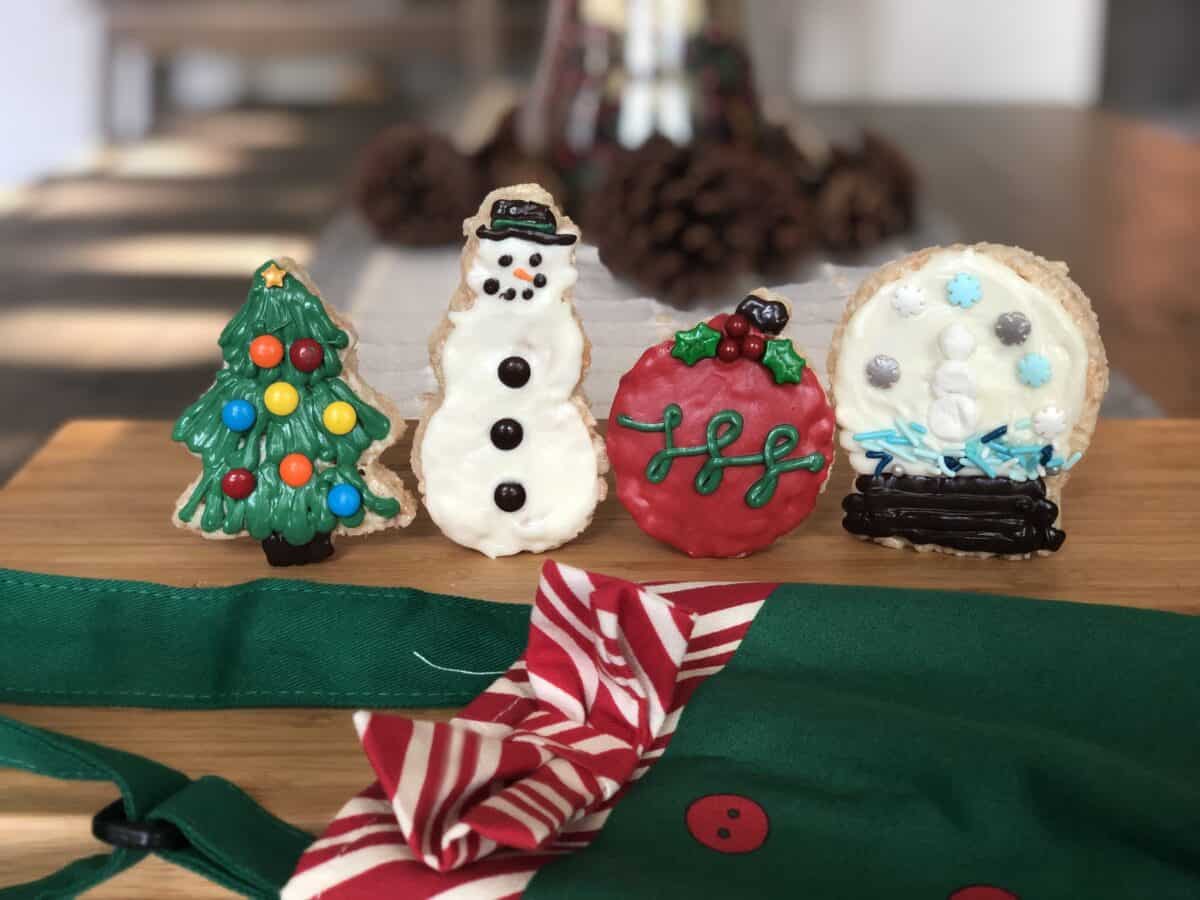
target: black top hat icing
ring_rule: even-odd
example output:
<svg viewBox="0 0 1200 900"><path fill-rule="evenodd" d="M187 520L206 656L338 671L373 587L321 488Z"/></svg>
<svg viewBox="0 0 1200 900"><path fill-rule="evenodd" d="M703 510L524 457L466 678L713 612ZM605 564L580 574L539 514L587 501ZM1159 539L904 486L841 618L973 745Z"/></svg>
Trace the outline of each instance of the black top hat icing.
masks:
<svg viewBox="0 0 1200 900"><path fill-rule="evenodd" d="M558 234L556 218L548 206L530 201L501 199L494 202L491 212L491 225L480 225L476 233L481 239L498 240L510 237L516 237L547 245L565 245L575 243L577 235L569 232Z"/></svg>

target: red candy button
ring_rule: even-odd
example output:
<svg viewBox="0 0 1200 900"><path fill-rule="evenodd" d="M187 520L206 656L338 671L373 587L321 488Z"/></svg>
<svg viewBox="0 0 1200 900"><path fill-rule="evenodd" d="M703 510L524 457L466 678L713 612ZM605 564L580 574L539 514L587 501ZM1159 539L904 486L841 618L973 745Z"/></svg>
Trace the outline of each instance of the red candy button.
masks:
<svg viewBox="0 0 1200 900"><path fill-rule="evenodd" d="M997 887L985 885L973 885L957 890L949 896L946 900L1020 900L1018 895Z"/></svg>
<svg viewBox="0 0 1200 900"><path fill-rule="evenodd" d="M769 821L764 809L756 802L740 795L718 794L703 797L693 802L687 810L685 821L691 835L704 846L722 853L739 854L752 852L762 846L769 832ZM966 898L966 900L984 900L984 898Z"/></svg>
<svg viewBox="0 0 1200 900"><path fill-rule="evenodd" d="M221 482L221 487L224 493L232 499L237 500L247 499L254 490L256 485L256 477L246 468L234 468L225 473Z"/></svg>

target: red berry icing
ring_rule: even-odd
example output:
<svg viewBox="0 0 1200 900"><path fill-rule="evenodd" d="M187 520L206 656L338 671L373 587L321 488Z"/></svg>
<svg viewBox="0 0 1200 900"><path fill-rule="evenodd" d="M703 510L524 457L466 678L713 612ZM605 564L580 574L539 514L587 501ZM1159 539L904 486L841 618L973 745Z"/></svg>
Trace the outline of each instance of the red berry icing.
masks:
<svg viewBox="0 0 1200 900"><path fill-rule="evenodd" d="M618 496L642 530L694 557L736 557L753 553L794 528L811 513L829 472L834 453L835 417L815 372L806 366L799 383L777 384L770 370L759 364L727 364L713 358L702 359L691 366L671 355L672 341L649 348L630 371L623 376L612 405L606 439L608 454L616 475ZM761 489L765 471L764 465L723 466L716 489L701 494L695 483L709 455L676 456L658 482L650 480L647 466L664 447L664 433L619 426L618 416L644 423L664 422L664 410L675 403L683 416L673 434L673 447L705 446L708 423L718 414L732 410L742 418L742 433L719 451L725 457L762 453L769 431L783 424L798 431L797 445L785 456L788 460L819 453L825 460L818 472L798 469L779 474L768 500L755 508L745 499L756 485ZM720 331L727 317L719 315L708 323Z"/></svg>
<svg viewBox="0 0 1200 900"><path fill-rule="evenodd" d="M221 485L222 491L230 498L236 500L246 499L254 491L256 484L256 477L246 468L236 468L228 471L222 478Z"/></svg>
<svg viewBox="0 0 1200 900"><path fill-rule="evenodd" d="M742 340L741 351L742 356L752 361L760 361L765 353L766 345L765 339L761 336L756 334L749 334Z"/></svg>
<svg viewBox="0 0 1200 900"><path fill-rule="evenodd" d="M736 338L741 338L748 334L750 329L750 322L746 317L738 313L734 313L725 320L724 331L729 337Z"/></svg>
<svg viewBox="0 0 1200 900"><path fill-rule="evenodd" d="M729 794L717 794L700 798L690 805L685 816L686 825L694 838L706 847L723 853L740 854L752 852L762 846L769 834L769 819L760 804L744 796Z"/></svg>
<svg viewBox="0 0 1200 900"><path fill-rule="evenodd" d="M732 362L738 359L741 354L741 349L738 341L731 338L724 338L719 343L717 349L717 357L724 362Z"/></svg>

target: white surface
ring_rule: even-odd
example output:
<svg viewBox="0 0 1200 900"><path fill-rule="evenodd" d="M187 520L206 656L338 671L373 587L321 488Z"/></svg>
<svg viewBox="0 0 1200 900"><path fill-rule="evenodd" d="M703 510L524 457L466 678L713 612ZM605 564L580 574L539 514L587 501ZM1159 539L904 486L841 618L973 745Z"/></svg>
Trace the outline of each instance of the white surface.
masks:
<svg viewBox="0 0 1200 900"><path fill-rule="evenodd" d="M1097 100L1100 85L1105 13L1104 0L991 0L985 3L956 0L803 0L791 6L790 26L794 35L791 86L800 98L827 101L918 101L1053 102L1084 106ZM782 28L788 28L788 6L753 5L753 15L778 17Z"/></svg>
<svg viewBox="0 0 1200 900"><path fill-rule="evenodd" d="M342 298L327 292L329 302L348 310L360 336L360 372L368 382L391 397L405 416L418 417L425 406L420 396L436 389L436 382L428 364L427 339L440 320L459 277L459 249L454 247L425 251L378 247L371 250L349 297ZM584 388L595 416L606 417L620 376L630 369L645 349L717 313L732 310L743 294L737 293L683 310L649 298L632 295L630 287L613 279L599 261L595 247L584 244L578 251L579 278L574 299L592 346L592 364ZM812 282L772 287L792 301L792 318L786 333L824 381L824 364L832 332L846 300L867 270L823 265Z"/></svg>

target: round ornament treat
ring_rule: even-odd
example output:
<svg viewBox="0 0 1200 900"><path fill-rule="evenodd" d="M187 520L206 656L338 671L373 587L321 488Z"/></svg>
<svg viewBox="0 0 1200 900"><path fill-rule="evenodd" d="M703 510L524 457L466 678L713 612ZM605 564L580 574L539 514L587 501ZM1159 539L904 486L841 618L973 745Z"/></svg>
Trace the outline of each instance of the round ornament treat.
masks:
<svg viewBox="0 0 1200 900"><path fill-rule="evenodd" d="M266 334L256 337L249 346L249 355L253 363L260 368L269 369L279 365L283 358L283 343L273 335Z"/></svg>
<svg viewBox="0 0 1200 900"><path fill-rule="evenodd" d="M289 358L294 368L301 372L310 373L319 368L324 360L324 350L320 343L310 338L302 338L292 342L289 351Z"/></svg>
<svg viewBox="0 0 1200 900"><path fill-rule="evenodd" d="M729 316L720 315L647 350L631 370L622 377L610 413L606 448L617 479L617 494L642 530L694 557L741 557L763 548L799 525L812 511L830 473L834 452L834 415L816 375L781 332L787 321L787 306L780 297L760 288L738 306L738 313L749 322L741 346L754 337L765 345L757 359L744 353L729 362L719 355Z"/></svg>
<svg viewBox="0 0 1200 900"><path fill-rule="evenodd" d="M1065 540L1060 521L1061 490L1069 472L1088 448L1108 378L1106 358L1091 304L1060 263L1052 263L1018 248L989 244L926 249L887 265L866 279L849 303L833 339L828 366L842 445L856 474L853 491L843 499L844 527L854 535L890 546L966 555L1024 557L1057 551Z"/></svg>

